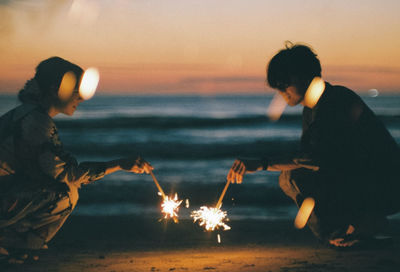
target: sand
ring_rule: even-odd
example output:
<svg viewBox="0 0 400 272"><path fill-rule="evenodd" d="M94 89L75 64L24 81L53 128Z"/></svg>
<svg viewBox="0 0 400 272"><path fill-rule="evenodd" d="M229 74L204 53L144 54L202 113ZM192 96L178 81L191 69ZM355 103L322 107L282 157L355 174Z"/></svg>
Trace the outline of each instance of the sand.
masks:
<svg viewBox="0 0 400 272"><path fill-rule="evenodd" d="M217 232L205 232L199 227L188 220L182 220L177 224L144 217L120 216L96 217L71 216L61 231L49 244L49 249L41 252L39 261L30 261L21 265L2 265L0 271L94 271L98 272L157 271L298 271L400 271L400 221L390 220L390 232L394 238L392 243L370 248L347 250L336 250L318 243L308 229L298 230L294 229L292 221L268 221L264 220L234 221L229 222L233 230L219 232L222 240L221 244L217 244Z"/></svg>

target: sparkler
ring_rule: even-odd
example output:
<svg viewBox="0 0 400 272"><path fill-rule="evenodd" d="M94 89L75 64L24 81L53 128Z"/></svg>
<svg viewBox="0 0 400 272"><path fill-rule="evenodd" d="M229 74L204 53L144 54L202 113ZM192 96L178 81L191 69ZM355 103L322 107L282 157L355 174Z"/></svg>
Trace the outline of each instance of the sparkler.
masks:
<svg viewBox="0 0 400 272"><path fill-rule="evenodd" d="M229 187L230 181L228 180L220 197L215 207L210 207L202 206L199 210L191 212L191 216L194 220L194 222L198 221L200 226L204 226L207 231L213 231L220 227L226 230L232 229L228 225L224 223L224 220L229 220L227 217L227 212L220 209L222 205L222 200L226 192L228 187Z"/></svg>
<svg viewBox="0 0 400 272"><path fill-rule="evenodd" d="M151 170L148 171L151 176L158 189L160 194L163 198L164 202L161 204L162 209L162 213L164 213L164 219L172 218L175 223L178 223L178 216L177 212L179 211L179 207L182 202L182 200L178 200L178 197L176 192L174 199L173 197L166 196L164 192L156 178Z"/></svg>
<svg viewBox="0 0 400 272"><path fill-rule="evenodd" d="M199 221L199 225L204 227L207 231L213 231L217 228L221 227L225 230L229 230L231 226L229 226L222 221L227 217L227 213L215 207L210 207L202 206L200 209L191 213L191 217L193 217L194 221L194 222Z"/></svg>

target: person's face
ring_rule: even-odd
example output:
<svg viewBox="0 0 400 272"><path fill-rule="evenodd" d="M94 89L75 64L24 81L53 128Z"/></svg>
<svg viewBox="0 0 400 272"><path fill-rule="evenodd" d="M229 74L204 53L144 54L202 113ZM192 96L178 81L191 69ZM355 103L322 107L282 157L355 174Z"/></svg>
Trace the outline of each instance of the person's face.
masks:
<svg viewBox="0 0 400 272"><path fill-rule="evenodd" d="M65 114L71 116L73 115L78 106L83 100L80 96L78 91L74 91L70 99L58 108L60 112Z"/></svg>
<svg viewBox="0 0 400 272"><path fill-rule="evenodd" d="M299 94L298 89L297 87L293 85L290 85L282 89L278 90L280 94L284 99L289 106L295 106L303 102L304 96Z"/></svg>

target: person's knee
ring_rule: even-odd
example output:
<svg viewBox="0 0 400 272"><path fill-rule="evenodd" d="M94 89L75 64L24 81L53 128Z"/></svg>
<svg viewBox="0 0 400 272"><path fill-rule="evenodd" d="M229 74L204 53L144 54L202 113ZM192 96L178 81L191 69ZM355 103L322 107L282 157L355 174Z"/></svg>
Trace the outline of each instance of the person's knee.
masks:
<svg viewBox="0 0 400 272"><path fill-rule="evenodd" d="M70 203L72 207L70 208L73 209L74 209L78 201L79 197L78 189L77 187L72 185L71 187L70 185L70 191L68 193Z"/></svg>
<svg viewBox="0 0 400 272"><path fill-rule="evenodd" d="M297 195L300 193L298 188L295 183L295 182L292 178L291 171L282 171L279 177L279 185L282 190L286 195L295 200Z"/></svg>

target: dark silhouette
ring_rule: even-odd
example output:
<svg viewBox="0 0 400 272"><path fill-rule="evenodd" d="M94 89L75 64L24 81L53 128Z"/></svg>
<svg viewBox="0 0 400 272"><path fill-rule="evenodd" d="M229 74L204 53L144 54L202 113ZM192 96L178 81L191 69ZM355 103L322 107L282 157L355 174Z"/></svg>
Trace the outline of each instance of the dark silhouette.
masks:
<svg viewBox="0 0 400 272"><path fill-rule="evenodd" d="M78 198L78 190L82 184L89 184L115 171L122 170L138 173L149 172L152 168L149 164L138 156L106 162L85 162L78 164L75 158L65 151L58 136L57 129L52 119L56 114L63 113L72 116L78 105L84 100L80 96L78 89L83 70L78 66L58 57L52 57L42 62L37 66L35 77L28 81L19 94L19 98L22 104L0 117L0 257L21 263L31 253L35 256L34 250L47 248L47 244L54 236L61 227L76 205ZM60 98L60 85L66 73L72 73L77 80L68 97L63 94L63 99Z"/></svg>
<svg viewBox="0 0 400 272"><path fill-rule="evenodd" d="M400 199L398 195L400 184L397 172L400 166L400 153L396 142L382 123L360 97L351 90L341 86L333 86L325 81L325 90L314 105L306 100L309 90L309 86L313 79L321 76L321 66L316 54L306 45L291 45L277 53L269 63L267 71L267 80L270 86L278 91L290 106L303 104L303 127L301 139L301 150L296 156L284 158L250 159L239 159L235 161L227 177L232 182L242 183L243 174L261 170L281 171L279 182L281 189L300 206L305 198L312 197L315 201L315 208L308 222L308 226L319 239L334 246L351 246L361 241L371 241L372 237L382 230L386 223L386 216L398 212L400 208Z"/></svg>

